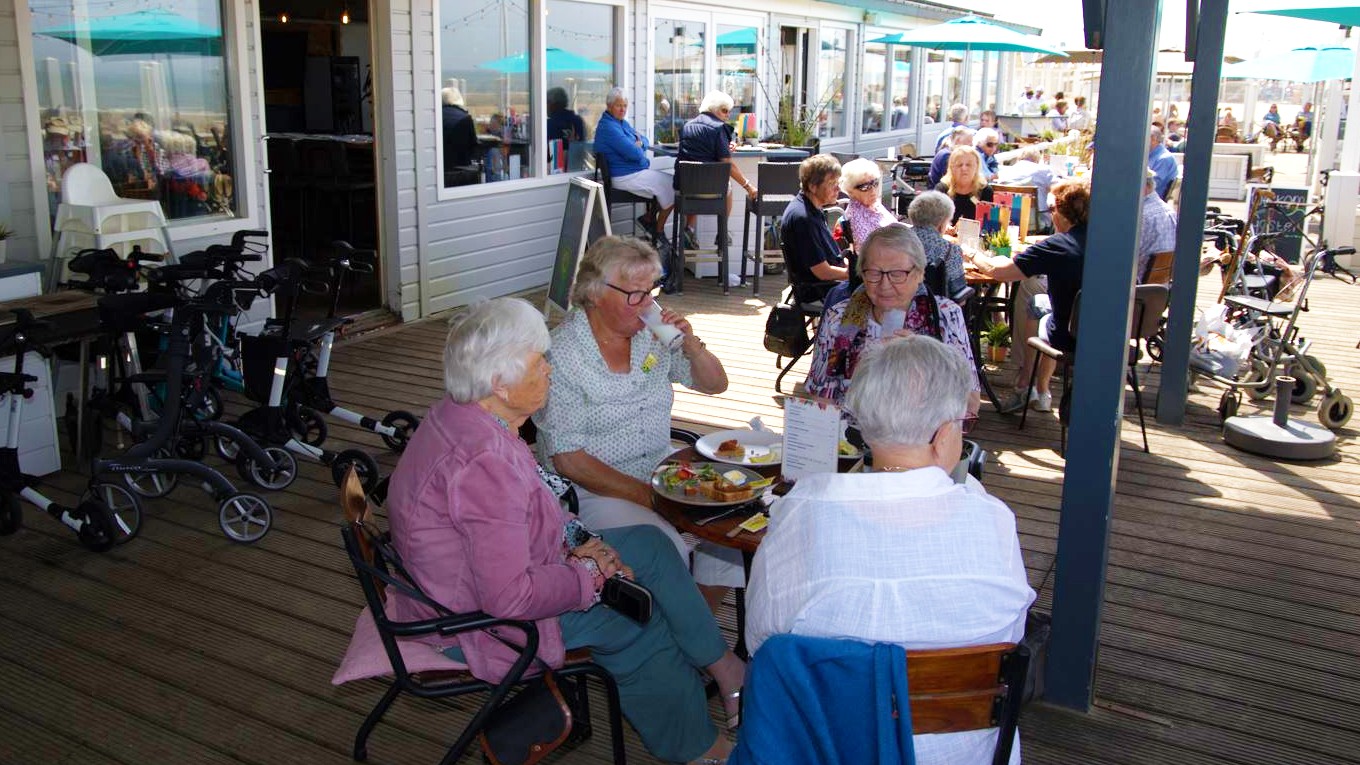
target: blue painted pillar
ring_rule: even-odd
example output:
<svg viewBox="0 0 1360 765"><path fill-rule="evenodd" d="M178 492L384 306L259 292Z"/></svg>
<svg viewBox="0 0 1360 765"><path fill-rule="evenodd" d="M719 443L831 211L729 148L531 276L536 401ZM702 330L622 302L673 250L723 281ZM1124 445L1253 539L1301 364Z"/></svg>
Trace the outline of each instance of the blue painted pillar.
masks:
<svg viewBox="0 0 1360 765"><path fill-rule="evenodd" d="M1085 712L1091 703L1104 593L1110 521L1114 501L1136 249L1150 128L1149 107L1160 6L1159 0L1120 0L1107 3L1103 62L1090 213L1072 404L1072 416L1063 490L1054 594L1053 633L1048 658L1046 700Z"/></svg>
<svg viewBox="0 0 1360 765"><path fill-rule="evenodd" d="M1168 327L1161 363L1161 378L1157 406L1158 422L1177 425L1183 422L1187 396L1188 361L1198 280L1198 265L1203 236L1210 164L1212 155L1228 0L1201 0L1196 60L1192 81L1192 97L1187 124L1189 140L1184 161L1176 250Z"/></svg>

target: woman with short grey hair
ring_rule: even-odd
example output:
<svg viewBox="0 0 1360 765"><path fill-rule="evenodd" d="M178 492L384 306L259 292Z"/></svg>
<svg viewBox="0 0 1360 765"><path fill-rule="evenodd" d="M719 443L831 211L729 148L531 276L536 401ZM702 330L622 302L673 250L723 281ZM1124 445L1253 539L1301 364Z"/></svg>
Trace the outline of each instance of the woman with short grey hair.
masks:
<svg viewBox="0 0 1360 765"><path fill-rule="evenodd" d="M734 100L727 94L721 91L715 90L707 93L701 103L699 109L700 112L708 112L712 113L725 112L730 112L734 105Z"/></svg>
<svg viewBox="0 0 1360 765"><path fill-rule="evenodd" d="M538 312L522 299L502 298L473 305L451 321L444 354L447 395L433 405L392 474L387 503L392 542L413 579L430 598L456 613L484 612L496 618L534 621L539 635L538 657L549 666L561 667L567 650L592 647L594 659L617 679L621 707L653 755L665 761L706 763L724 758L732 745L710 720L700 668L717 681L732 715L744 676L744 664L728 650L717 625L670 540L651 525L594 530L563 509L517 430L545 402L552 370L544 355L551 339ZM495 635L481 631L430 640L430 645L486 683L498 683L511 668L516 654ZM598 605L605 581L616 575L636 580L651 591L661 617L637 625ZM428 605L394 588L387 595L392 617L400 621L422 620L439 615Z"/></svg>
<svg viewBox="0 0 1360 765"><path fill-rule="evenodd" d="M867 158L855 158L841 167L840 189L851 199L846 208L846 218L850 221L853 243L863 243L873 231L883 226L897 222L897 217L883 205L881 198L881 184L882 172L875 161Z"/></svg>
<svg viewBox="0 0 1360 765"><path fill-rule="evenodd" d="M864 282L846 300L826 308L817 331L806 389L809 394L838 404L842 402L864 350L896 336L927 335L943 341L969 365L974 363L965 319L961 308L949 299L920 293L926 262L925 251L913 230L902 224L896 223L876 229L861 246L858 268ZM978 382L975 375L971 381L970 412L976 413L980 402Z"/></svg>
<svg viewBox="0 0 1360 765"><path fill-rule="evenodd" d="M965 360L942 343L926 337L914 336L881 344L864 355L855 381L846 395L846 406L855 416L861 432L876 458L875 467L879 466L878 457L895 446L921 446L929 444L939 431L966 417L972 373ZM954 462L946 462L950 469Z"/></svg>
<svg viewBox="0 0 1360 765"><path fill-rule="evenodd" d="M952 297L961 293L967 286L964 271L961 245L944 238L943 234L950 224L954 211L954 202L949 196L937 191L928 191L917 196L908 207L908 217L925 251L928 264L933 265L943 263L945 269L947 297Z"/></svg>
<svg viewBox="0 0 1360 765"><path fill-rule="evenodd" d="M739 138L729 121L734 102L727 94L715 90L706 94L700 105L700 113L682 126L676 162L723 162L728 164L728 176L741 187L750 199L755 200L757 192L756 185L747 179L737 164L731 161L732 148ZM698 216L688 215L685 222L684 248L698 249L699 245L694 227ZM730 233L727 241L715 241L715 248L724 249L730 244ZM726 198L727 214L731 215L733 195L729 193ZM677 172L672 182L678 191L680 177Z"/></svg>

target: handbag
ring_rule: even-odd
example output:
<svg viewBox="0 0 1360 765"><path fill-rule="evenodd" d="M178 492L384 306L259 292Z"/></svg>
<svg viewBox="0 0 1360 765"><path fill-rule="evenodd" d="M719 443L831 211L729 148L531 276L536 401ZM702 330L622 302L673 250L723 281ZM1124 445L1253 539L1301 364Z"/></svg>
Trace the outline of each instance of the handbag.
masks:
<svg viewBox="0 0 1360 765"><path fill-rule="evenodd" d="M767 319L764 338L764 345L767 350L780 356L792 358L800 357L806 350L810 343L807 327L801 311L793 307L782 305L773 307Z"/></svg>
<svg viewBox="0 0 1360 765"><path fill-rule="evenodd" d="M531 680L515 695L492 712L478 738L487 761L493 765L533 765L564 744L572 734L575 715L568 698L575 699L574 686L567 678L559 678L546 667L543 674ZM559 684L565 685L569 689L566 695Z"/></svg>
<svg viewBox="0 0 1360 765"><path fill-rule="evenodd" d="M1042 697L1044 692L1047 651L1051 633L1052 618L1050 614L1030 609L1026 616L1025 633L1020 643L1029 649L1030 657L1021 701L1022 705Z"/></svg>

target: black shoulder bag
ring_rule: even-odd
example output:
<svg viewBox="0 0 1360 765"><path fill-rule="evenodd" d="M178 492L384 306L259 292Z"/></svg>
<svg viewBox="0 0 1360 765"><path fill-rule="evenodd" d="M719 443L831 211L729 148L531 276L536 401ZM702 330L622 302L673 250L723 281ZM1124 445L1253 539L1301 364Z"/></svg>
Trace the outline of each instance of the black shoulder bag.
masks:
<svg viewBox="0 0 1360 765"><path fill-rule="evenodd" d="M767 319L764 338L764 345L767 350L780 356L794 358L801 356L809 346L810 341L804 317L799 309L786 305L776 305L771 311Z"/></svg>

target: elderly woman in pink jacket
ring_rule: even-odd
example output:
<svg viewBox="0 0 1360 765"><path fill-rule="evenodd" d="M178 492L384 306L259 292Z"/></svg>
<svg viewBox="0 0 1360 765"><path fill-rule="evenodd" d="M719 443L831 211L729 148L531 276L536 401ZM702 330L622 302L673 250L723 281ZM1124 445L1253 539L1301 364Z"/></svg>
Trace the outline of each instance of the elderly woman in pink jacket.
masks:
<svg viewBox="0 0 1360 765"><path fill-rule="evenodd" d="M710 612L672 542L653 526L620 527L594 534L563 509L516 429L546 402L551 368L544 357L550 337L537 311L524 300L505 298L477 304L453 320L445 348L445 396L431 408L391 477L388 500L392 539L413 577L428 594L456 612L480 610L497 617L536 621L540 637L539 657L551 666L561 666L567 649L590 647L595 660L617 678L623 710L652 754L665 761L721 764L732 747L709 718L700 667L715 679L733 715L745 665L729 651ZM449 657L466 662L475 677L498 682L511 665L511 651L487 633L473 633L439 646ZM644 626L598 604L604 581L615 574L633 578L651 590L654 600L652 619ZM396 619L432 617L425 607L390 591L389 603Z"/></svg>

